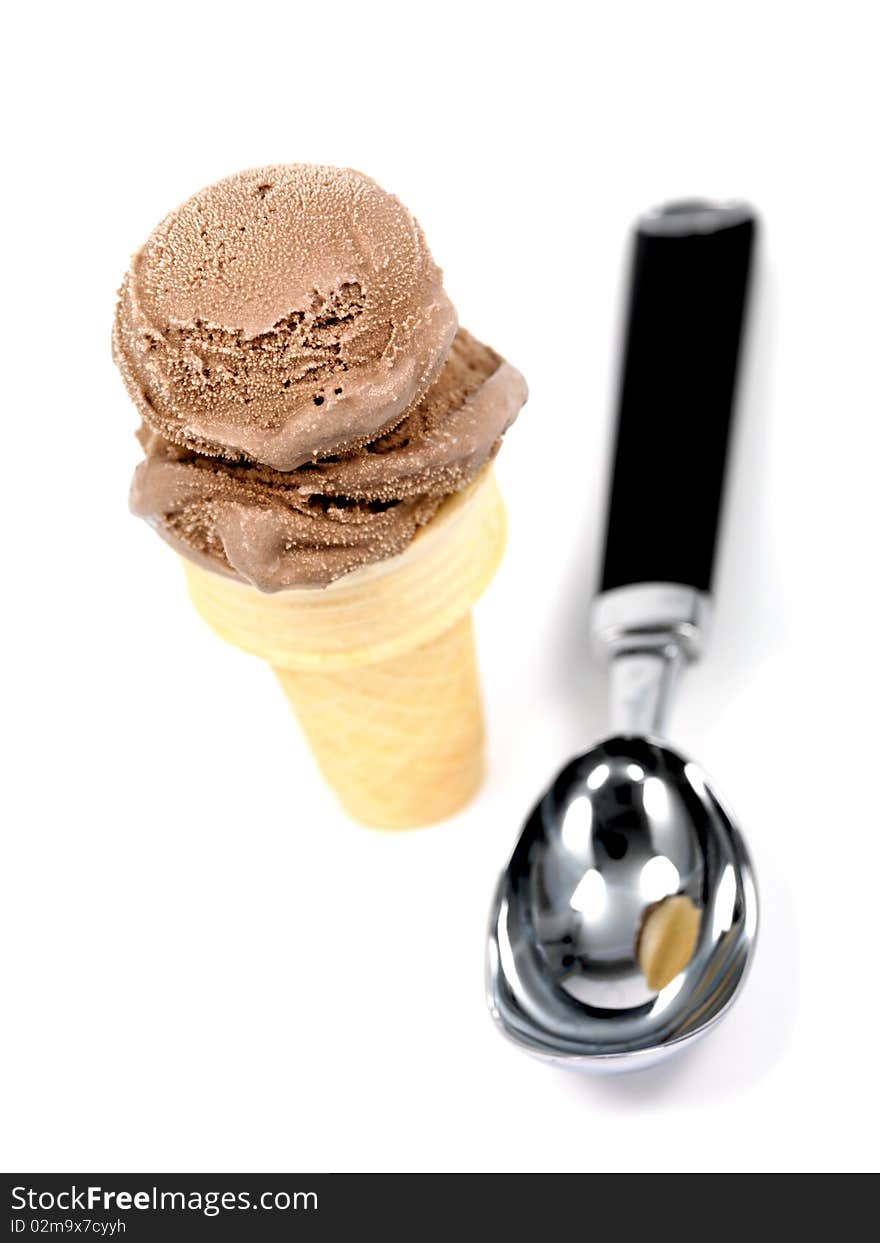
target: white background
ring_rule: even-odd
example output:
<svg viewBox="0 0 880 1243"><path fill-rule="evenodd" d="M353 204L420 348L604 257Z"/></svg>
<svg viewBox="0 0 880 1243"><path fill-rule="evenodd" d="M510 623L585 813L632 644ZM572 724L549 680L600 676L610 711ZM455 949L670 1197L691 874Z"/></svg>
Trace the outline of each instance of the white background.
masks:
<svg viewBox="0 0 880 1243"><path fill-rule="evenodd" d="M878 241L876 38L869 4L376 4L154 3L16 7L7 19L5 244L3 254L4 746L2 1164L8 1170L795 1170L876 1168L879 884L877 699ZM129 256L168 209L202 185L242 167L288 160L356 165L401 196L420 218L463 323L516 362L532 394L497 463L510 514L510 551L477 616L491 739L489 784L470 810L445 826L401 836L379 836L347 822L319 780L268 669L214 639L189 608L176 558L125 510L137 419L109 359L112 301ZM655 1071L603 1082L548 1068L507 1047L491 1026L482 998L483 936L490 891L523 815L552 769L602 730L604 681L588 664L584 619L597 561L628 224L639 210L669 196L742 195L757 203L765 223L711 648L682 689L671 733L705 764L737 808L756 856L764 908L758 957L744 996L724 1025L688 1057Z"/></svg>

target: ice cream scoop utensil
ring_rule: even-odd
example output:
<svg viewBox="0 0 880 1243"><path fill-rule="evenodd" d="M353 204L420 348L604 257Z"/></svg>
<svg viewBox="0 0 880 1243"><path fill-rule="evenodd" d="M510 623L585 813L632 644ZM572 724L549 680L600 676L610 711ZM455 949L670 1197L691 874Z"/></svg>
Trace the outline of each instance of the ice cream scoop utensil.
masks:
<svg viewBox="0 0 880 1243"><path fill-rule="evenodd" d="M642 217L636 230L628 324L603 569L591 625L597 643L610 657L611 736L565 766L532 810L496 890L488 944L488 993L491 1012L506 1036L523 1048L547 1059L599 1070L635 1069L666 1057L706 1032L730 1006L745 977L755 940L758 912L751 863L737 826L703 771L659 738L670 691L681 668L700 654L707 618L755 219L748 207L697 202L673 203Z"/></svg>

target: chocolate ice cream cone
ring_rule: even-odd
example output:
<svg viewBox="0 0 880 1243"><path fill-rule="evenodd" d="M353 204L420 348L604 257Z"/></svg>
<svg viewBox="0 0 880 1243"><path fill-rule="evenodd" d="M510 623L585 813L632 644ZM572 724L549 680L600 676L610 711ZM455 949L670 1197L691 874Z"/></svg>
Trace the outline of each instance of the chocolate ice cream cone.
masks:
<svg viewBox="0 0 880 1243"><path fill-rule="evenodd" d="M190 593L198 611L219 635L271 664L329 781L351 814L369 825L400 829L443 819L464 805L482 776L482 722L470 612L501 558L505 518L489 465L526 398L525 381L496 352L461 328L418 224L400 202L358 171L289 164L251 170L205 188L167 216L132 260L116 307L113 353L143 421L139 436L145 455L135 472L130 505L183 557Z"/></svg>

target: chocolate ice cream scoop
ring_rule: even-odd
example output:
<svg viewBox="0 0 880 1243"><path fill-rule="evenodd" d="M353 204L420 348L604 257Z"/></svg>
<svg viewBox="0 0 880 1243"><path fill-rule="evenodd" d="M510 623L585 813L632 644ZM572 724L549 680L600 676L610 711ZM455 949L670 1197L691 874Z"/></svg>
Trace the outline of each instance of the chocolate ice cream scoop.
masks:
<svg viewBox="0 0 880 1243"><path fill-rule="evenodd" d="M133 260L121 291L114 333L114 352L130 393L147 424L173 443L223 458L247 458L290 471L315 455L362 444L395 425L431 382L444 361L457 319L419 225L400 202L358 171L296 164L261 168L237 174L204 189L166 217Z"/></svg>
<svg viewBox="0 0 880 1243"><path fill-rule="evenodd" d="M324 586L360 566L399 554L449 495L466 487L495 452L526 398L526 384L515 368L456 324L456 316L418 225L398 200L354 171L292 164L249 171L207 187L165 218L135 258L121 288L113 334L114 356L144 421L139 435L147 457L136 470L130 504L179 552L203 566L241 579L264 591Z"/></svg>
<svg viewBox="0 0 880 1243"><path fill-rule="evenodd" d="M460 327L439 376L420 401L415 404L396 428L345 456L319 459L296 472L298 486L304 491L341 492L350 497L391 500L423 493L444 495L464 487L485 463L527 399L527 389L522 375L495 352Z"/></svg>
<svg viewBox="0 0 880 1243"><path fill-rule="evenodd" d="M232 464L179 448L144 426L140 435L147 456L136 472L131 495L132 510L149 521L176 550L218 571L236 574L262 590L322 586L357 567L403 551L418 528L432 517L445 497L467 485L497 450L502 435L525 401L525 384L519 372L461 328L437 380L394 431L345 456L329 456L287 473L250 463Z"/></svg>

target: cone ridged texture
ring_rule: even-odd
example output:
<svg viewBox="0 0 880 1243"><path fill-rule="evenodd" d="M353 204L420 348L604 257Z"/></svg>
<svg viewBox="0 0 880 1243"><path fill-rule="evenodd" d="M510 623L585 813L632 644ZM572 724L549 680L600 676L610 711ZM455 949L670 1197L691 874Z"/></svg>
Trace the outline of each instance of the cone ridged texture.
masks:
<svg viewBox="0 0 880 1243"><path fill-rule="evenodd" d="M388 660L327 674L276 669L276 674L306 734L322 772L350 814L364 824L387 829L407 828L444 819L466 804L479 786L483 775L483 722L470 614L434 640Z"/></svg>
<svg viewBox="0 0 880 1243"><path fill-rule="evenodd" d="M322 772L351 816L372 827L399 829L434 823L461 809L478 788L483 772L483 722L471 619L472 605L494 574L503 551L506 523L502 504L490 467L465 491L449 499L403 554L347 575L326 589L266 593L184 561L190 594L199 613L221 637L269 662L301 724Z"/></svg>

